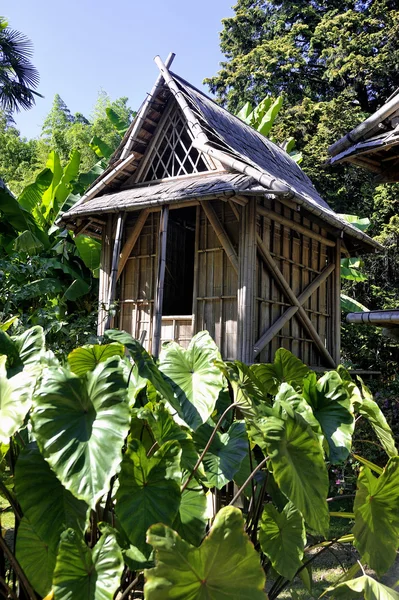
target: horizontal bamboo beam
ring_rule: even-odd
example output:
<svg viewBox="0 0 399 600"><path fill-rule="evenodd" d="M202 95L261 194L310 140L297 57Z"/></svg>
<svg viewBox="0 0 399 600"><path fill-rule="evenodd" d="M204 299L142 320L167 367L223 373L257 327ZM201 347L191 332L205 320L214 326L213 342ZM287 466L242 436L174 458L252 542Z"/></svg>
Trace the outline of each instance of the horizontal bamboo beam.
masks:
<svg viewBox="0 0 399 600"><path fill-rule="evenodd" d="M139 216L129 237L125 243L121 252L119 262L117 276L116 280L118 281L120 276L129 257L131 252L133 249L141 232L146 221L149 213L149 209L143 209Z"/></svg>
<svg viewBox="0 0 399 600"><path fill-rule="evenodd" d="M273 274L278 284L293 306L298 307L298 316L303 326L308 332L312 338L320 353L328 364L328 366L334 367L336 366L335 361L325 347L309 317L293 291L270 254L268 249L261 238L258 233L257 240L258 250L262 258Z"/></svg>
<svg viewBox="0 0 399 600"><path fill-rule="evenodd" d="M310 238L314 239L327 246L331 247L335 247L336 245L335 241L329 239L311 230L304 226L277 213L262 206L258 205L257 207L257 211L260 215L264 216L304 235Z"/></svg>
<svg viewBox="0 0 399 600"><path fill-rule="evenodd" d="M236 273L238 274L239 267L237 254L229 238L210 202L203 202L202 207L217 236L227 255Z"/></svg>
<svg viewBox="0 0 399 600"><path fill-rule="evenodd" d="M262 350L284 326L299 310L299 305L290 306L264 334L259 338L255 344L254 351L255 356L261 352ZM331 274L335 269L335 264L332 263L323 269L323 270L303 292L298 297L298 304L303 305L309 298Z"/></svg>

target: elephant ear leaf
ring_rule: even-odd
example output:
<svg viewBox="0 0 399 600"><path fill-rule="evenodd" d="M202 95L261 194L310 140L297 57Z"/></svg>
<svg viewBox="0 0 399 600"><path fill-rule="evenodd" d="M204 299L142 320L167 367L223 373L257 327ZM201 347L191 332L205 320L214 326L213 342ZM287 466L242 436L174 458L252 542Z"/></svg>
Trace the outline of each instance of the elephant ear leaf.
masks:
<svg viewBox="0 0 399 600"><path fill-rule="evenodd" d="M105 531L93 549L89 549L80 536L73 529L68 529L62 534L53 577L53 585L54 597L58 600L68 600L72 598L85 598L95 600L112 600L119 585L123 570L123 559L121 551L112 532Z"/></svg>
<svg viewBox="0 0 399 600"><path fill-rule="evenodd" d="M354 503L355 521L353 532L355 539L355 546L365 561L379 574L385 573L393 563L396 557L396 552L399 545L399 517L397 508L399 503L399 456L390 459L383 472L377 480L368 467L362 467L357 483L358 487Z"/></svg>
<svg viewBox="0 0 399 600"><path fill-rule="evenodd" d="M46 370L41 385L34 398L35 406L32 415L32 422L37 442L41 452L64 486L77 498L83 500L93 508L97 502L108 490L110 480L117 470L122 458L122 448L129 429L129 408L126 399L126 389L119 357L111 357L105 362L101 363L83 378L79 378L65 368L53 368Z"/></svg>
<svg viewBox="0 0 399 600"><path fill-rule="evenodd" d="M281 513L271 504L265 504L261 520L259 534L259 540L262 550L271 561L273 567L279 574L288 579L292 580L297 570L301 567L306 539L306 535L304 523L302 516L290 501L284 508Z"/></svg>
<svg viewBox="0 0 399 600"><path fill-rule="evenodd" d="M220 355L217 347L208 332L202 331L195 335L186 350L174 342L165 345L160 355L160 369L169 380L180 405L185 422L194 430L207 421L213 412L220 392L223 388L223 377L219 368L215 365L215 361L220 360Z"/></svg>
<svg viewBox="0 0 399 600"><path fill-rule="evenodd" d="M354 430L354 418L352 406L347 388L336 371L332 371L325 374L316 382L316 374L312 372L304 379L304 384L303 395L312 408L315 417L320 424L323 433L328 443L329 455L329 459L333 464L344 461L348 456L351 450L352 441L352 437Z"/></svg>
<svg viewBox="0 0 399 600"><path fill-rule="evenodd" d="M23 424L25 417L31 406L32 402L32 394L35 381L33 374L28 371L19 372L8 380L6 366L7 357L1 354L0 359L0 443L8 444L10 437L14 435Z"/></svg>
<svg viewBox="0 0 399 600"><path fill-rule="evenodd" d="M297 390L302 389L303 379L309 371L309 368L290 352L283 348L279 348L276 353L273 364L261 364L253 365L251 368L261 383L266 393L273 395L277 394L280 384L285 382L288 383Z"/></svg>
<svg viewBox="0 0 399 600"><path fill-rule="evenodd" d="M52 578L56 560L57 548L57 544L48 544L36 531L25 515L19 523L16 542L16 557L33 587L38 594L43 597L47 595L50 591L52 586Z"/></svg>
<svg viewBox="0 0 399 600"><path fill-rule="evenodd" d="M357 598L367 600L399 600L399 593L392 589L380 583L374 579L366 575L364 576L344 582L333 588L333 587L325 590L331 594L331 598L338 600L349 600Z"/></svg>
<svg viewBox="0 0 399 600"><path fill-rule="evenodd" d="M181 496L181 471L180 466L181 450L178 441L167 441L153 456L147 457L146 449L138 440L132 439L129 443L123 459L119 480L120 484L116 497L117 501L116 512L122 527L130 542L143 553L149 555L149 548L146 544L145 537L148 527L154 523L161 522L171 525L178 514Z"/></svg>
<svg viewBox="0 0 399 600"><path fill-rule="evenodd" d="M124 345L117 343L110 343L112 344L98 345L87 345L74 349L68 356L68 362L72 372L80 377L93 370L100 363L105 361L112 356L116 356L123 357L124 353Z"/></svg>
<svg viewBox="0 0 399 600"><path fill-rule="evenodd" d="M166 599L181 600L201 600L205 597L209 600L219 600L223 598L231 600L266 600L264 572L260 565L258 555L244 531L244 521L240 510L233 507L225 507L218 512L210 532L198 549L182 540L176 532L161 524L152 526L148 531L147 540L156 550L156 567L145 571L145 599L150 600Z"/></svg>

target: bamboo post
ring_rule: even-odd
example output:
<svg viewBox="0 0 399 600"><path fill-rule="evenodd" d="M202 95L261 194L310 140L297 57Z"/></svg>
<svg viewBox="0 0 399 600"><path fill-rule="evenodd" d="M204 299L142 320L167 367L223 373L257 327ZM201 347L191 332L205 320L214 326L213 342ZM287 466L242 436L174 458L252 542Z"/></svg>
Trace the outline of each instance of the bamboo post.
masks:
<svg viewBox="0 0 399 600"><path fill-rule="evenodd" d="M335 253L334 261L336 267L333 287L334 289L333 300L333 309L336 317L333 319L334 329L334 333L332 342L333 344L333 355L337 367L340 363L341 343L341 302L340 298L341 286L341 239L338 238Z"/></svg>
<svg viewBox="0 0 399 600"><path fill-rule="evenodd" d="M253 363L254 342L255 288L256 248L256 199L251 198L246 206L242 208L240 224L239 265L237 304L237 355L239 360L246 363Z"/></svg>
<svg viewBox="0 0 399 600"><path fill-rule="evenodd" d="M197 324L198 302L198 291L199 263L199 253L200 231L200 221L201 207L197 205L196 210L195 240L194 259L194 268L193 291L192 316L192 335L195 335L196 331Z"/></svg>
<svg viewBox="0 0 399 600"><path fill-rule="evenodd" d="M166 254L167 234L169 210L169 204L162 207L160 219L158 249L159 247L158 260L158 264L157 285L155 303L153 334L152 354L157 358L159 356L162 324L162 310L166 260Z"/></svg>
<svg viewBox="0 0 399 600"><path fill-rule="evenodd" d="M109 283L108 295L107 300L107 309L108 313L107 318L105 325L105 330L110 329L111 319L109 312L112 301L115 299L115 295L117 279L117 274L119 259L121 243L122 239L123 225L125 217L125 213L119 213L117 220L115 239L112 258L112 265Z"/></svg>
<svg viewBox="0 0 399 600"><path fill-rule="evenodd" d="M97 329L97 335L102 336L104 332L105 323L107 318L107 314L106 310L107 304L107 295L109 287L109 282L111 267L111 250L112 228L112 215L109 215L106 225L103 229L102 234L101 261L99 277L99 307Z"/></svg>
<svg viewBox="0 0 399 600"><path fill-rule="evenodd" d="M314 326L300 303L275 262L272 257L268 249L258 234L257 239L258 249L263 259L275 277L276 281L282 290L283 292L293 305L298 307L298 316L302 323L302 324L311 336L321 355L322 355L329 367L336 367L335 361L328 351L325 347Z"/></svg>
<svg viewBox="0 0 399 600"><path fill-rule="evenodd" d="M209 201L202 203L202 207L217 236L227 255L236 273L238 273L239 269L238 260L237 254L225 230L219 220L216 213L213 208Z"/></svg>
<svg viewBox="0 0 399 600"><path fill-rule="evenodd" d="M149 209L147 208L141 211L139 216L129 237L126 241L124 245L120 255L118 268L116 280L118 281L120 276L129 257L145 224L147 217L149 213Z"/></svg>
<svg viewBox="0 0 399 600"><path fill-rule="evenodd" d="M300 308L296 305L287 309L281 316L259 339L255 344L254 352L255 356L260 353L263 349L284 326L295 314ZM309 298L331 274L335 269L335 264L333 263L323 269L323 270L306 288L298 297L298 301L302 306Z"/></svg>

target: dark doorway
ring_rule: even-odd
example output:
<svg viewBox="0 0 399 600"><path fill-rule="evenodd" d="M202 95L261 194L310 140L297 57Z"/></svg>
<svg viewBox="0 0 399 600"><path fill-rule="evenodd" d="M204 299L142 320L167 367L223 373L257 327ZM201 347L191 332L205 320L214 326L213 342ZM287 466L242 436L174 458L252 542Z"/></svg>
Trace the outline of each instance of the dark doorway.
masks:
<svg viewBox="0 0 399 600"><path fill-rule="evenodd" d="M194 270L195 232L196 210L194 206L187 208L170 210L169 215L167 238L165 278L164 286L163 307L162 312L164 316L177 315L192 315Z"/></svg>

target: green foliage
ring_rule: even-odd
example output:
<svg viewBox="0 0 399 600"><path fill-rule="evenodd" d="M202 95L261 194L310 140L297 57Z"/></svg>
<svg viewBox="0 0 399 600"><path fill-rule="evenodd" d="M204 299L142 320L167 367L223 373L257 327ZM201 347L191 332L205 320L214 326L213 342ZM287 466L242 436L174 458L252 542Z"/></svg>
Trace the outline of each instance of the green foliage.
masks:
<svg viewBox="0 0 399 600"><path fill-rule="evenodd" d="M0 575L16 596L55 594L54 598L112 599L116 591L127 594L136 584L145 598L253 598L266 599L265 572L276 578L269 588L269 600L275 600L298 575L311 588L309 564L327 545L315 535L328 538L330 512L327 498L337 489L327 474L335 461L341 469L352 465L357 489L354 506L348 498L342 513L333 508L330 516L347 515L353 520L353 535L343 539L355 544L362 561L381 575L390 567L399 545L398 459L393 433L363 382L355 383L344 368L318 376L285 350L280 350L274 364L248 367L238 362L225 364L207 331L196 335L187 351L168 344L157 362L126 332L109 331L103 343L76 348L63 365L45 349L43 330L38 326L12 337L0 328L1 379L0 402L1 420L0 493L17 516L16 557L27 579L22 578L15 562L0 560ZM355 418L360 417L371 425L390 458L386 466L374 465L370 458L351 454ZM206 421L193 430L183 409L188 398L210 398ZM337 584L336 595L358 587L368 594L391 591L361 578ZM241 487L236 499L230 492L233 482ZM239 498L242 509L231 506ZM357 478L357 464L364 464ZM211 503L222 508L210 511ZM351 568L347 578L357 575ZM124 356L127 349L133 362Z"/></svg>
<svg viewBox="0 0 399 600"><path fill-rule="evenodd" d="M182 600L189 597L196 600L206 597L212 600L223 598L234 600L266 600L264 589L266 578L261 568L254 548L244 533L244 522L239 510L232 507L224 507L217 515L210 533L199 548L192 547L183 540L171 529L162 525L151 526L148 535L148 541L156 550L156 568L146 571L146 599L153 600L172 598Z"/></svg>

